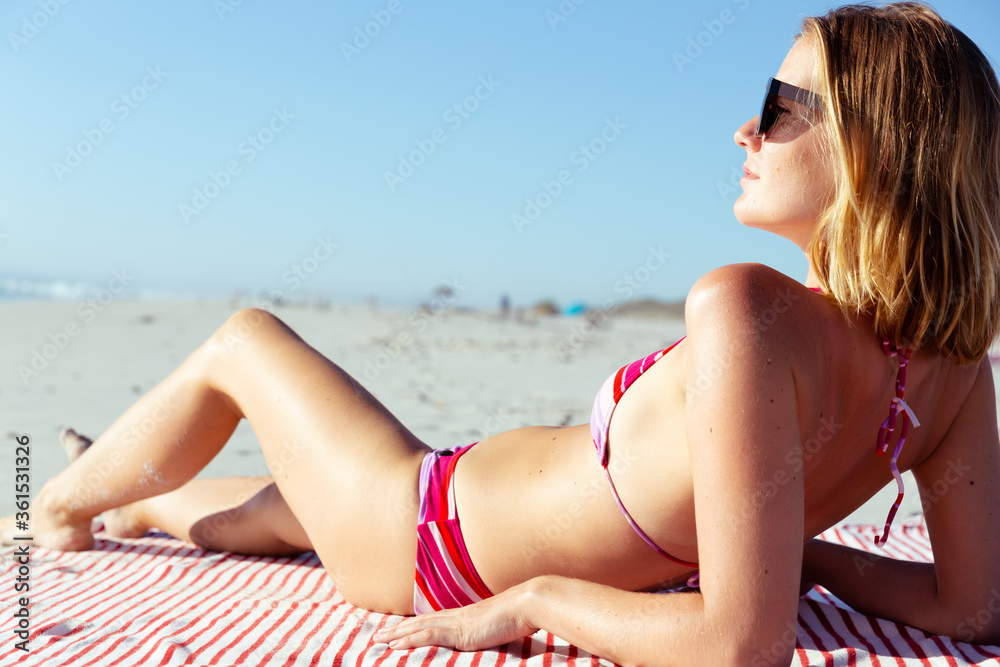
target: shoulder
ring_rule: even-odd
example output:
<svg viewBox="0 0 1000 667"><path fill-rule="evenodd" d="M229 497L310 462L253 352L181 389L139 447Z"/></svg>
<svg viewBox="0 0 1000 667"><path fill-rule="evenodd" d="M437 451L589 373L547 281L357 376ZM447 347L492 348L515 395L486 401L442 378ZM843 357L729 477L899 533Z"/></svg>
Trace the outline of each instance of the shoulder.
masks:
<svg viewBox="0 0 1000 667"><path fill-rule="evenodd" d="M810 316L815 308L810 305L817 295L797 281L774 269L760 263L743 263L723 266L704 274L689 291L685 306L685 321L690 332L709 328L725 331L729 335L762 339L783 343L800 338L813 320Z"/></svg>

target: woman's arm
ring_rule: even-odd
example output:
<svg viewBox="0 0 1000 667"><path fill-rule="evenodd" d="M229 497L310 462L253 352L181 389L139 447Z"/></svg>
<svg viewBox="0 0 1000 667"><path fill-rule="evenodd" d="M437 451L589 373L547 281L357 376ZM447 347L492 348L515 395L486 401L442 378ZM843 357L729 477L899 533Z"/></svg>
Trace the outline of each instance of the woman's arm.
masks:
<svg viewBox="0 0 1000 667"><path fill-rule="evenodd" d="M623 665L716 665L739 664L753 667L787 663L796 641L795 623L792 622L776 648L764 651L747 661L736 659L727 640L726 628L712 625L705 617L702 594L694 593L653 594L629 592L583 580L554 576L543 576L530 581L522 603L526 622L533 628L542 628L593 654Z"/></svg>
<svg viewBox="0 0 1000 667"><path fill-rule="evenodd" d="M801 456L800 410L807 415L812 407L800 405L795 376L808 364L814 364L809 312L788 296L790 279L764 265L740 264L715 269L699 279L689 294L685 313L688 332L685 355L687 386L685 418L693 482L703 614L702 631L719 644L725 659L691 664L750 664L766 655L765 664L789 664L795 645L781 640L796 624L803 549L805 495L803 474L791 464Z"/></svg>
<svg viewBox="0 0 1000 667"><path fill-rule="evenodd" d="M992 371L988 362L984 360L969 394L940 446L925 460L914 468L936 563L932 564L909 563L814 540L806 546L803 579L820 584L859 611L904 623L927 632L980 643L1000 644L1000 440L997 429L997 410Z"/></svg>
<svg viewBox="0 0 1000 667"><path fill-rule="evenodd" d="M934 564L903 561L813 538L805 545L802 580L809 583L821 585L855 609L871 616L892 620L929 631L928 613L938 605Z"/></svg>
<svg viewBox="0 0 1000 667"><path fill-rule="evenodd" d="M448 646L467 651L490 648L517 640L542 628L593 654L623 665L716 665L739 664L753 667L778 664L795 645L795 623L790 624L779 645L749 661L736 660L731 653L724 628L712 629L705 616L702 596L696 593L659 594L630 592L584 580L550 575L534 578L469 606L424 614L404 620L375 634L375 642L389 642L392 649L406 649L430 645Z"/></svg>
<svg viewBox="0 0 1000 667"><path fill-rule="evenodd" d="M701 593L658 594L627 592L585 581L560 577L542 577L532 582L526 605L528 625L545 629L593 653L623 664L743 666L789 664L795 647L804 519L804 479L789 463L801 455L797 397L792 367L802 332L795 327L802 314L783 311L762 336L758 323L762 312L772 308L785 286L771 269L758 265L733 265L712 271L697 282L687 298L685 370L688 385L685 412L694 486Z"/></svg>
<svg viewBox="0 0 1000 667"><path fill-rule="evenodd" d="M725 635L710 631L704 615L702 596L696 593L659 594L630 592L585 580L549 575L537 577L470 606L425 614L405 620L376 634L375 641L389 642L391 648L405 649L428 645L446 645L462 650L482 650L514 641L541 628L592 654L622 665L705 665L750 664L754 667L773 664L764 654L757 662L738 663L726 655ZM793 623L787 638L789 648L795 646L795 627Z"/></svg>

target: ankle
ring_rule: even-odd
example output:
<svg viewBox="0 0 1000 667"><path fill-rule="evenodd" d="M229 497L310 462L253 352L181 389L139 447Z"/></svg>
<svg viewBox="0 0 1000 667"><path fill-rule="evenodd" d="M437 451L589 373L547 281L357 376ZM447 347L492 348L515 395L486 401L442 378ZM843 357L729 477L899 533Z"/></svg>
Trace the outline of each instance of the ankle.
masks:
<svg viewBox="0 0 1000 667"><path fill-rule="evenodd" d="M53 480L44 485L37 495L33 502L35 509L57 523L65 525L74 525L88 522L93 516L86 513L85 508L78 495L66 494L52 484Z"/></svg>
<svg viewBox="0 0 1000 667"><path fill-rule="evenodd" d="M122 516L126 517L128 522L132 528L144 532L152 527L148 520L147 503L148 499L143 499L126 505L121 507Z"/></svg>

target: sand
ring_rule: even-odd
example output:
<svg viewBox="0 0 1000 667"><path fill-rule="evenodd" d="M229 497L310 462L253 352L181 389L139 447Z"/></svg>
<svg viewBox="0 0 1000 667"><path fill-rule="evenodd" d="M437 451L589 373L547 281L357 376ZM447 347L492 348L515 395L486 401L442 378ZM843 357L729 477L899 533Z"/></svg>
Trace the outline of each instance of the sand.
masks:
<svg viewBox="0 0 1000 667"><path fill-rule="evenodd" d="M466 444L494 433L528 425L586 424L597 389L609 374L622 365L672 343L685 333L681 318L617 317L596 328L581 317L532 317L520 321L482 312L397 310L335 304L328 307L278 306L272 310L313 346L357 378L417 436L435 448ZM0 306L0 452L0 513L14 512L14 436L28 434L32 439L31 486L35 491L66 464L57 436L66 425L96 438L128 406L167 375L238 308L253 304L216 301L115 301L98 310L72 302L12 302ZM245 420L201 476L267 475L267 468L252 430ZM895 496L894 483L854 513L850 521L881 524ZM906 475L907 493L899 517L920 511L919 499L912 476Z"/></svg>

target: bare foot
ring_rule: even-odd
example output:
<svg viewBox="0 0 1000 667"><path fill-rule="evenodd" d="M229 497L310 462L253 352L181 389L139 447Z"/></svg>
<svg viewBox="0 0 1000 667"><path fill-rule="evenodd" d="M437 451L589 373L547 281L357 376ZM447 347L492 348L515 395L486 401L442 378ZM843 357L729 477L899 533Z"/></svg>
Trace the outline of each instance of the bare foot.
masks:
<svg viewBox="0 0 1000 667"><path fill-rule="evenodd" d="M65 514L59 511L49 500L49 496L44 486L32 503L28 511L0 519L0 545L23 545L27 544L59 550L72 551L93 549L94 541L88 521L85 525L72 523L64 519ZM79 435L71 429L63 429L59 436L71 462L80 456L92 442L88 439Z"/></svg>
<svg viewBox="0 0 1000 667"><path fill-rule="evenodd" d="M56 504L51 488L46 484L32 502L29 511L0 519L0 545L33 545L61 551L79 551L93 549L94 543L90 520L80 521L70 519L67 511ZM104 527L110 535L118 537L138 537L145 534L145 528L138 523L134 506L103 512ZM71 428L64 428L58 436L71 463L79 458L94 442Z"/></svg>
<svg viewBox="0 0 1000 667"><path fill-rule="evenodd" d="M90 529L90 522L81 523L72 523L65 518L65 514L53 508L44 486L32 503L28 511L0 519L0 545L23 545L28 544L63 551L79 551L93 549L94 539Z"/></svg>
<svg viewBox="0 0 1000 667"><path fill-rule="evenodd" d="M132 504L106 511L101 515L106 533L114 537L127 538L138 538L146 535L146 527L139 518L137 503Z"/></svg>
<svg viewBox="0 0 1000 667"><path fill-rule="evenodd" d="M61 430L59 436L60 441L67 454L68 458L72 462L79 458L87 448L91 445L93 441L85 436L78 434L74 429L66 427Z"/></svg>
<svg viewBox="0 0 1000 667"><path fill-rule="evenodd" d="M130 538L141 537L145 535L147 529L139 521L136 503L103 512L101 516L107 533L115 537ZM71 463L80 457L93 443L91 439L68 427L61 430L59 437Z"/></svg>

